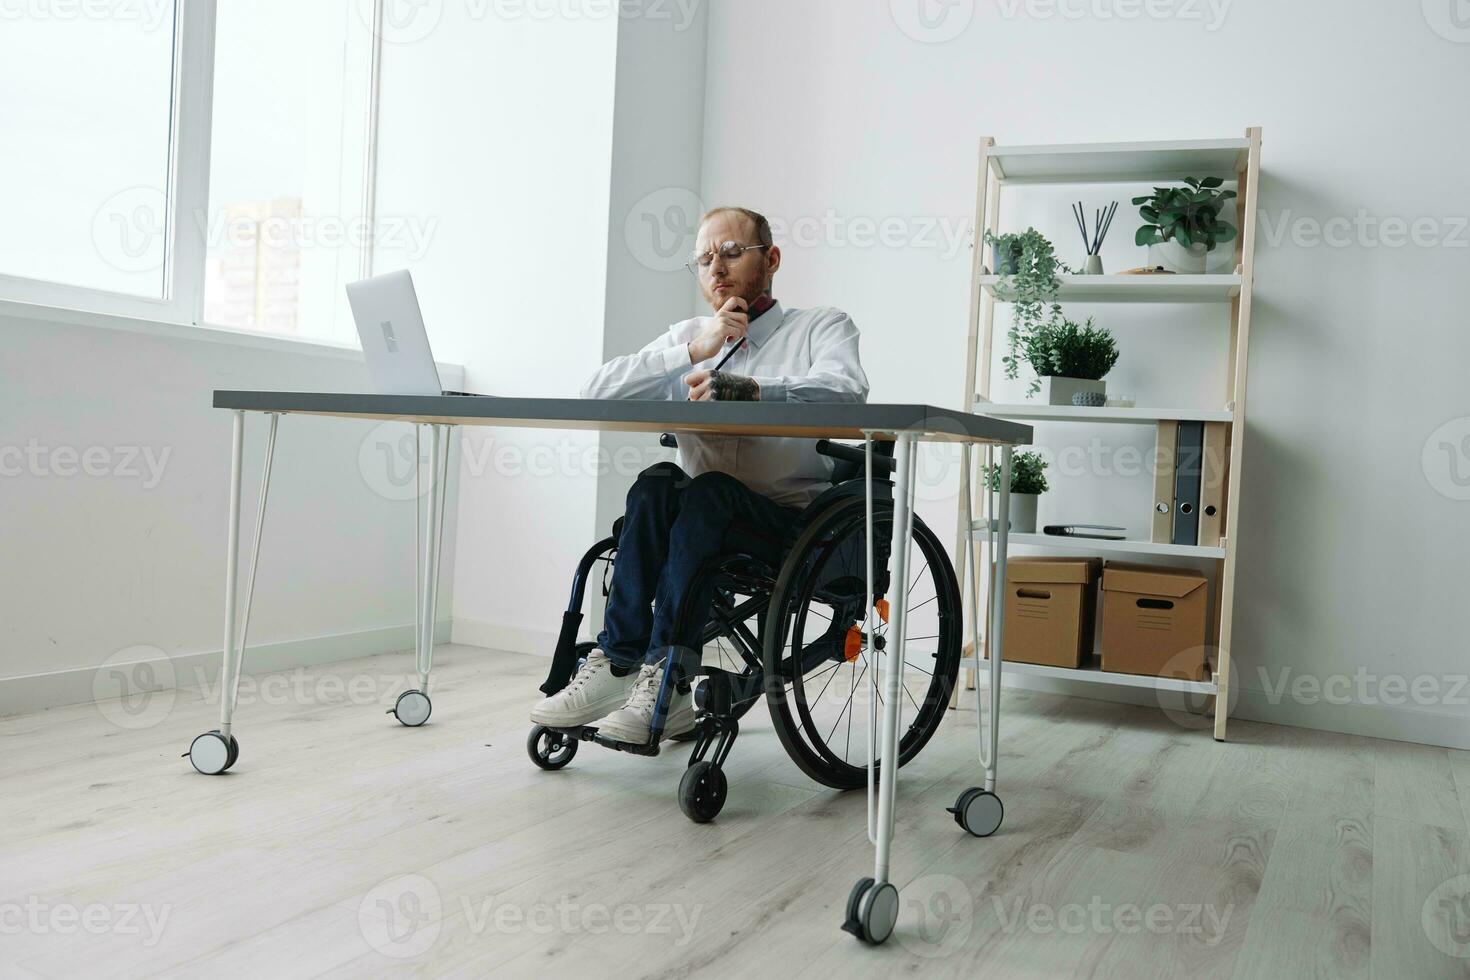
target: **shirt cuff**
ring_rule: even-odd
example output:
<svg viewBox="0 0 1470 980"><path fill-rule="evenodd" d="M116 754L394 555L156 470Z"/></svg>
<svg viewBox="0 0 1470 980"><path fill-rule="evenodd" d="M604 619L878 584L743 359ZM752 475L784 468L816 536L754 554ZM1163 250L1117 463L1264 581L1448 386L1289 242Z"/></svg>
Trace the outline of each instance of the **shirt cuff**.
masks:
<svg viewBox="0 0 1470 980"><path fill-rule="evenodd" d="M753 377L760 389L760 401L784 402L788 400L787 386L781 378L775 377Z"/></svg>
<svg viewBox="0 0 1470 980"><path fill-rule="evenodd" d="M694 369L687 344L678 344L661 351L664 372L666 376L674 380L679 380Z"/></svg>

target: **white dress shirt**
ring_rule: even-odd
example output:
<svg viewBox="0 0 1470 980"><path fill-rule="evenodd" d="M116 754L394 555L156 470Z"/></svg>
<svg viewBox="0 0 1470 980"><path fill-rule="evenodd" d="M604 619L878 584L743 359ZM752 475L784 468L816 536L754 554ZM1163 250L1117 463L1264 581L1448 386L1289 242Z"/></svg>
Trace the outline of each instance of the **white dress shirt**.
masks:
<svg viewBox="0 0 1470 980"><path fill-rule="evenodd" d="M759 384L761 401L810 402L865 402L869 386L859 360L859 331L845 312L829 307L785 311L778 303L750 323L746 345L720 370L751 377ZM678 431L680 465L692 476L708 471L725 472L781 505L805 507L829 485L833 461L815 452L815 439L711 435ZM712 369L729 350L728 342L713 358L692 364L687 346L714 318L703 315L676 323L637 353L614 358L599 369L581 390L584 398L685 400L689 390L683 378L696 369Z"/></svg>

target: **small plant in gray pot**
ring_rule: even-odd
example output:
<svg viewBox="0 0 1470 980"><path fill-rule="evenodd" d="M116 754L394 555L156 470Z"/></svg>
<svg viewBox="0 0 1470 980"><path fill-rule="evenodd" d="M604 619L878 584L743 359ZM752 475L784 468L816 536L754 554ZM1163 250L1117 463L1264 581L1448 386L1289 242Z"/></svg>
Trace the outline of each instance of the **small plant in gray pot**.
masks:
<svg viewBox="0 0 1470 980"><path fill-rule="evenodd" d="M1014 275L1018 270L1023 246L1021 234L1011 233L997 235L987 231L984 237L991 250L991 271L998 276Z"/></svg>
<svg viewBox="0 0 1470 980"><path fill-rule="evenodd" d="M1236 191L1222 190L1223 180L1217 176L1202 179L1186 178L1184 187L1155 187L1152 194L1133 198L1132 203L1140 206L1140 215L1146 223L1139 228L1135 237L1136 244L1149 248L1149 268L1161 267L1174 273L1196 274L1217 271L1229 271L1231 255L1216 252L1217 245L1234 240L1238 231L1221 215L1226 202L1236 197Z"/></svg>
<svg viewBox="0 0 1470 980"><path fill-rule="evenodd" d="M1115 365L1119 357L1116 341L1108 329L1096 327L1091 317L1083 326L1062 316L1042 327L1027 338L1023 353L1037 375L1027 392L1028 397L1042 391L1047 405L1073 405L1078 394L1105 397L1106 387L1105 377ZM1084 397L1083 402L1098 400Z"/></svg>
<svg viewBox="0 0 1470 980"><path fill-rule="evenodd" d="M1049 465L1037 452L1023 451L1013 455L1010 488L1010 531L1018 533L1035 533L1037 524L1037 502L1040 494L1050 489L1043 472ZM988 489L999 492L1001 471L997 463L987 467L986 480Z"/></svg>

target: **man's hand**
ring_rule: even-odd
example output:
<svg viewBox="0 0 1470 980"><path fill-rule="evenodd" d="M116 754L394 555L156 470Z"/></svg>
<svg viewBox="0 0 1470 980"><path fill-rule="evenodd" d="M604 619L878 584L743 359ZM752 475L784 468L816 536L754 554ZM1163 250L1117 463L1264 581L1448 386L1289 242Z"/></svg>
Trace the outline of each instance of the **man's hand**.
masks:
<svg viewBox="0 0 1470 980"><path fill-rule="evenodd" d="M735 295L725 303L706 328L692 341L687 345L691 364L695 364L713 357L718 353L726 342L736 342L747 334L749 322L747 301Z"/></svg>
<svg viewBox="0 0 1470 980"><path fill-rule="evenodd" d="M758 383L751 378L739 375L732 375L725 372L714 372L701 369L690 373L684 380L690 389L689 400L693 401L710 400L760 400L760 391Z"/></svg>

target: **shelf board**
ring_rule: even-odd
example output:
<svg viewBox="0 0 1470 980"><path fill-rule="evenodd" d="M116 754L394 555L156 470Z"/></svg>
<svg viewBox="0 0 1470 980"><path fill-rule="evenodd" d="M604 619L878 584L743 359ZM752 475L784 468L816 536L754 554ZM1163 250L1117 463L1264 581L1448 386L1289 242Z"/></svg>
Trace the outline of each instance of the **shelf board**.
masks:
<svg viewBox="0 0 1470 980"><path fill-rule="evenodd" d="M1150 425L1164 420L1180 420L1210 422L1232 422L1234 413L1228 410L1119 407L1094 408L1023 403L1014 404L985 402L977 398L974 407L975 413L1010 420Z"/></svg>
<svg viewBox="0 0 1470 980"><path fill-rule="evenodd" d="M1010 672L1054 679L1109 684L1156 690L1205 694L1218 694L1218 687L1214 680L1199 681L1102 671L1099 667L1066 668L1038 665L1015 661L1003 661L1002 668L1003 675ZM990 664L988 658L980 657L981 677ZM966 666L974 662L967 659L961 665ZM1098 663L1094 657L1092 664Z"/></svg>
<svg viewBox="0 0 1470 980"><path fill-rule="evenodd" d="M1057 299L1064 302L1095 303L1225 303L1237 296L1241 288L1241 276L1234 274L1083 275L1067 274L1057 277L1060 283ZM980 277L984 289L999 301L1008 302L1014 298L1012 292L998 288L999 276L987 274Z"/></svg>
<svg viewBox="0 0 1470 980"><path fill-rule="evenodd" d="M1244 138L1229 139L1076 144L994 146L989 151L990 169L1001 180L1014 183L1151 182L1178 180L1186 177L1234 179L1246 166L1250 143Z"/></svg>
<svg viewBox="0 0 1470 980"><path fill-rule="evenodd" d="M1141 540L1112 540L1049 535L1042 533L1025 533L1011 532L1008 542L1013 545L1080 551L1097 551L1144 555L1169 556L1209 559L1223 559L1227 556L1225 547L1196 546L1164 544ZM985 519L973 522L972 537L982 540L985 536Z"/></svg>

